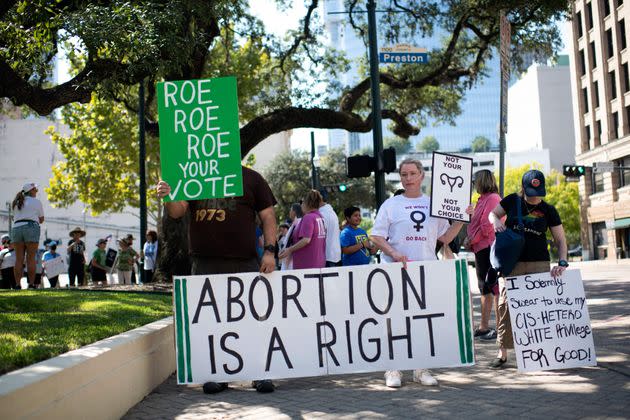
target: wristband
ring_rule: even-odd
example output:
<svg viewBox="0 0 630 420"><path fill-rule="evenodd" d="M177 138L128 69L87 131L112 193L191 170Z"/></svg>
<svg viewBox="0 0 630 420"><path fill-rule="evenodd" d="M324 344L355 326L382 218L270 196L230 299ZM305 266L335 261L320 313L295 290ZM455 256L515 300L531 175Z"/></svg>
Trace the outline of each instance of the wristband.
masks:
<svg viewBox="0 0 630 420"><path fill-rule="evenodd" d="M558 266L563 267L569 267L569 265L567 261L562 259L561 258L558 262Z"/></svg>

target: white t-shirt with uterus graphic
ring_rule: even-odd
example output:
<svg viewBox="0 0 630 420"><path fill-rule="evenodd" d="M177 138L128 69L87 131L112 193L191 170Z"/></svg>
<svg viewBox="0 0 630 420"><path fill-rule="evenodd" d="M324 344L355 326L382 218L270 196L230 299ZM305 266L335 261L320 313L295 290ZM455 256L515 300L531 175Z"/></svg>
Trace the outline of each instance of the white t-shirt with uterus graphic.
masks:
<svg viewBox="0 0 630 420"><path fill-rule="evenodd" d="M381 206L377 214L371 235L387 238L387 242L398 252L406 255L409 261L424 261L437 259L435 252L437 239L447 231L450 225L447 219L434 218L430 216L430 198L425 195L415 198L408 198L401 195L388 198ZM383 254L383 261L388 262L394 262L390 256Z"/></svg>

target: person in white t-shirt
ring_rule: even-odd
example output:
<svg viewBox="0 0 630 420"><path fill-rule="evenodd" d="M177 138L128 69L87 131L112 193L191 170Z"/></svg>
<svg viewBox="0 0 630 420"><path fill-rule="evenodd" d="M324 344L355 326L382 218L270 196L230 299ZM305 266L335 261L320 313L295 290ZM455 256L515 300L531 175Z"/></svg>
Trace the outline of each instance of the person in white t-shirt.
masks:
<svg viewBox="0 0 630 420"><path fill-rule="evenodd" d="M406 261L424 261L437 259L435 251L438 242L447 245L453 240L463 225L462 221L451 224L445 219L430 217L430 198L422 194L421 186L424 179L424 170L420 161L413 159L405 159L400 163L399 172L404 192L388 199L379 208L374 225L371 232L371 239L382 250L384 262L402 262L406 268ZM413 380L422 384L435 386L439 382L425 369L416 369L413 376ZM387 387L400 387L402 376L401 371L387 371L385 375Z"/></svg>
<svg viewBox="0 0 630 420"><path fill-rule="evenodd" d="M14 215L14 219L11 234L11 239L16 251L16 263L14 267L15 281L19 285L22 274L25 253L26 251L26 260L28 284L28 288L35 288L36 260L40 235L40 224L44 222L44 215L42 203L35 197L38 191L38 187L35 183L29 182L24 185L21 191L18 192L12 203L12 208Z"/></svg>
<svg viewBox="0 0 630 420"><path fill-rule="evenodd" d="M326 267L334 267L340 265L341 257L339 218L331 205L326 203L323 201L319 209L319 211L322 216L326 230Z"/></svg>
<svg viewBox="0 0 630 420"><path fill-rule="evenodd" d="M150 230L146 232L146 241L142 250L141 255L144 262L144 269L145 277L144 282L149 283L153 282L153 276L157 266L158 239L157 232Z"/></svg>

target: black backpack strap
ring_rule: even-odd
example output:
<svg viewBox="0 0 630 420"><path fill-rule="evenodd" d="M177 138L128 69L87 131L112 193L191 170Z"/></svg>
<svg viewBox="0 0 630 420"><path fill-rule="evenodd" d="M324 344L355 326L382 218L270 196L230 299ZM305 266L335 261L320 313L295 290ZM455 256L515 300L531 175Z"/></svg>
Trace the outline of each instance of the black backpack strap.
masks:
<svg viewBox="0 0 630 420"><path fill-rule="evenodd" d="M520 195L517 194L517 217L518 223L516 229L522 236L524 231L524 226L522 218L522 206L521 199Z"/></svg>

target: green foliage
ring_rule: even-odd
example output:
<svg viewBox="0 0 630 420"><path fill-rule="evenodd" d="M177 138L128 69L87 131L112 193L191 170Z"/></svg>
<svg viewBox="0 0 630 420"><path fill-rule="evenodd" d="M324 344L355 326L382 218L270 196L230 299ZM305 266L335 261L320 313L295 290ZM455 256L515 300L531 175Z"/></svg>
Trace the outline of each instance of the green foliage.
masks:
<svg viewBox="0 0 630 420"><path fill-rule="evenodd" d="M556 170L552 170L546 177L546 189L547 193L545 201L555 206L561 218L569 246L580 244L580 229L579 196L578 183L571 182L567 182L564 176Z"/></svg>
<svg viewBox="0 0 630 420"><path fill-rule="evenodd" d="M486 152L490 151L491 146L491 142L490 141L487 137L483 136L477 136L472 142L471 146L472 152Z"/></svg>
<svg viewBox="0 0 630 420"><path fill-rule="evenodd" d="M411 142L407 137L407 139L399 137L388 137L384 139L384 148L395 147L397 157L402 155L408 152L411 148Z"/></svg>
<svg viewBox="0 0 630 420"><path fill-rule="evenodd" d="M245 166L249 168L253 168L255 166L256 162L256 158L255 154L248 154L244 163L242 164Z"/></svg>
<svg viewBox="0 0 630 420"><path fill-rule="evenodd" d="M362 220L359 226L363 229L369 234L374 224L374 221L371 219L366 218L362 218Z"/></svg>
<svg viewBox="0 0 630 420"><path fill-rule="evenodd" d="M435 151L437 151L440 149L440 145L436 138L434 136L430 135L425 137L422 141L416 144L416 148L418 151L422 151L427 153Z"/></svg>
<svg viewBox="0 0 630 420"><path fill-rule="evenodd" d="M91 102L85 105L73 104L62 109L63 120L71 130L69 136L51 126L47 132L66 159L52 166L53 176L47 189L48 198L53 205L64 207L69 206L78 200L86 203L94 215L109 211L121 211L127 206L138 207L139 182L138 178L139 164L138 127L137 116L131 113L121 104L111 100L99 99L94 95ZM159 146L156 138L147 135L146 142L147 189L156 184L159 177ZM154 194L147 194L149 203L148 208L154 219L158 218L158 201Z"/></svg>
<svg viewBox="0 0 630 420"><path fill-rule="evenodd" d="M278 155L270 164L265 172L265 176L278 202L276 209L276 214L280 220L285 220L288 216L289 208L291 204L301 201L311 188L310 166L310 154L306 152L299 152L295 151ZM321 185L347 184L348 188L346 192L329 193L327 202L334 208L338 215L340 220L343 220L343 209L352 206L373 209L375 204L373 177L349 179L345 175L345 155L341 149L331 149L328 154L320 159L321 165L319 169Z"/></svg>
<svg viewBox="0 0 630 420"><path fill-rule="evenodd" d="M0 291L0 375L61 354L163 318L172 314L172 297L167 295L76 291L54 290L24 290L20 291Z"/></svg>

